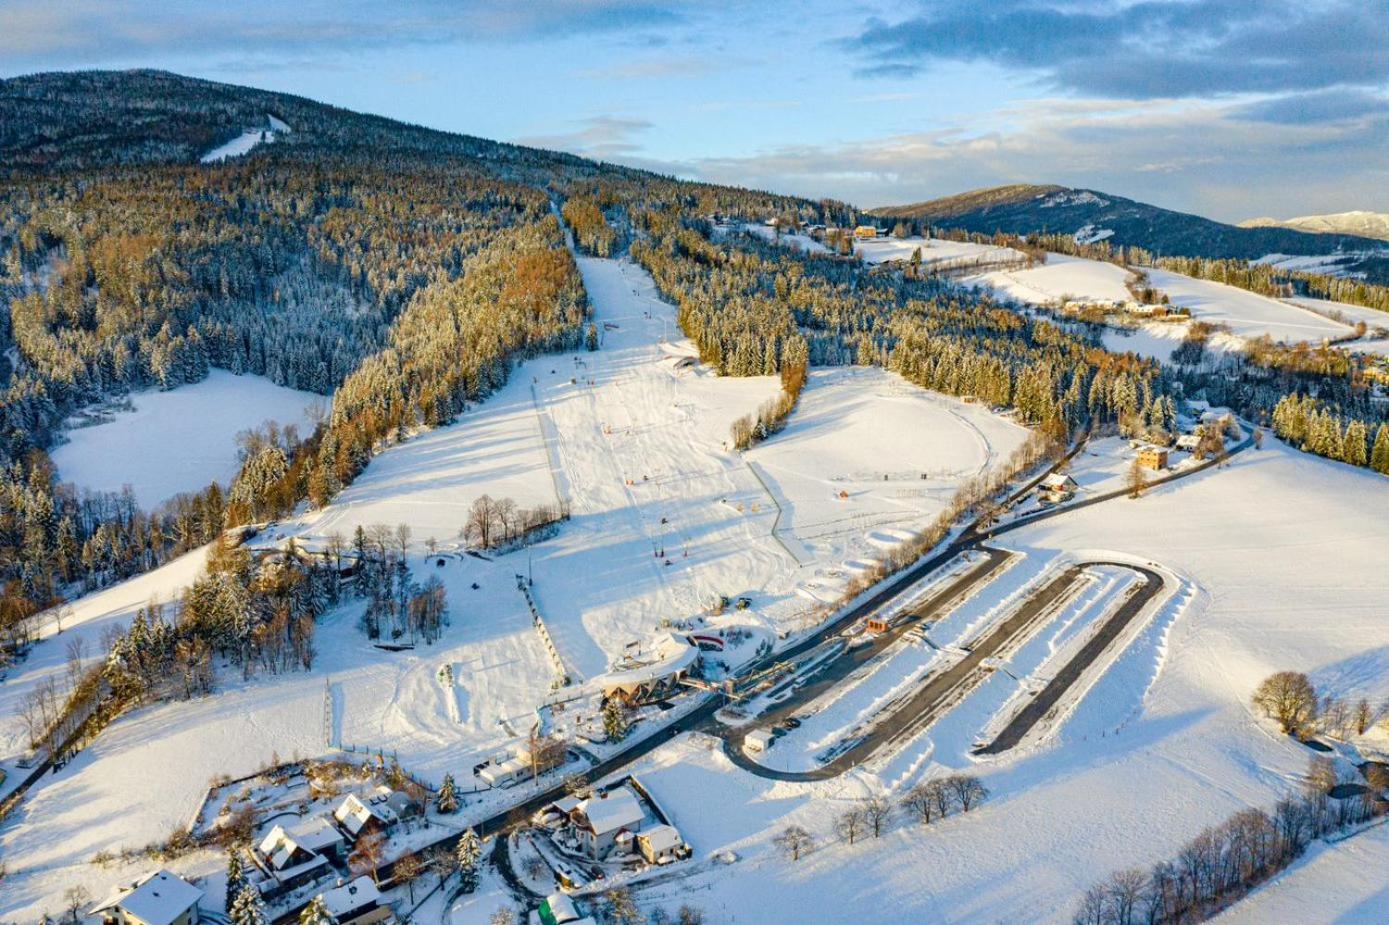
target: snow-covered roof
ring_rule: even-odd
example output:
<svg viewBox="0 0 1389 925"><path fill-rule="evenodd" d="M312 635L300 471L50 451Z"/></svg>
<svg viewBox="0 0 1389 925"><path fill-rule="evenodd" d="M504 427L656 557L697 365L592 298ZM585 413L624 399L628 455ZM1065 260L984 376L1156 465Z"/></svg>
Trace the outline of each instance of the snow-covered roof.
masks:
<svg viewBox="0 0 1389 925"><path fill-rule="evenodd" d="M682 843L678 830L667 824L661 824L639 833L638 838L646 843L649 849L654 852L660 852L676 848Z"/></svg>
<svg viewBox="0 0 1389 925"><path fill-rule="evenodd" d="M1073 479L1068 475L1060 473L1051 473L1044 477L1041 483L1046 488L1053 489L1066 488L1075 484Z"/></svg>
<svg viewBox="0 0 1389 925"><path fill-rule="evenodd" d="M672 633L662 638L656 647L655 658L647 663L626 670L609 673L599 679L604 691L636 687L654 682L688 670L697 662L701 651L683 636Z"/></svg>
<svg viewBox="0 0 1389 925"><path fill-rule="evenodd" d="M623 786L583 801L576 808L576 812L580 813L596 836L601 835L626 827L639 825L644 816L640 803L636 795L627 786Z"/></svg>
<svg viewBox="0 0 1389 925"><path fill-rule="evenodd" d="M169 871L161 869L134 883L131 887L119 888L106 900L90 911L94 913L118 907L127 914L140 920L148 925L169 925L198 903L204 894L202 890L192 885Z"/></svg>
<svg viewBox="0 0 1389 925"><path fill-rule="evenodd" d="M369 877L362 876L348 883L323 893L321 897L328 912L336 918L342 918L362 909L374 906L379 902L381 893Z"/></svg>
<svg viewBox="0 0 1389 925"><path fill-rule="evenodd" d="M557 892L548 896L538 909L538 916L543 925L561 925L574 922L580 918L576 907L573 901L567 894Z"/></svg>
<svg viewBox="0 0 1389 925"><path fill-rule="evenodd" d="M334 818L355 836L373 819L387 825L397 822L396 813L383 801L378 802L375 797L369 805L354 794L348 794L334 811Z"/></svg>
<svg viewBox="0 0 1389 925"><path fill-rule="evenodd" d="M286 832L301 846L312 851L319 852L340 844L343 840L341 834L326 817L317 815L289 826Z"/></svg>
<svg viewBox="0 0 1389 925"><path fill-rule="evenodd" d="M749 742L765 748L774 738L773 733L767 729L755 729L745 734L745 742Z"/></svg>

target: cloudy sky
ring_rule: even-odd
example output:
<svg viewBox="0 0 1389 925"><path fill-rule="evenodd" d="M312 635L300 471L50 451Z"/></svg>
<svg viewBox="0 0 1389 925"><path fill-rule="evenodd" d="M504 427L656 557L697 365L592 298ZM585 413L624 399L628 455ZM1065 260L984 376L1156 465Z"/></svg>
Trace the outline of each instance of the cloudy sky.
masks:
<svg viewBox="0 0 1389 925"><path fill-rule="evenodd" d="M1052 182L1098 189L1227 220L1359 209L1389 211L1389 0L988 0L816 0L739 2L632 0L238 0L0 0L0 75L89 67L158 67L207 78L289 92L448 130L546 146L688 176L875 205L912 201L1008 182Z"/></svg>

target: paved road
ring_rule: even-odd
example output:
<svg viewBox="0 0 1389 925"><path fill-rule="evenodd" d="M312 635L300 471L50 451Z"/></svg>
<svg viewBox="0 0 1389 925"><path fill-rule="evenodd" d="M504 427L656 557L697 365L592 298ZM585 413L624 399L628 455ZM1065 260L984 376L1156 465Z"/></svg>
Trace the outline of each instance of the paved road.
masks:
<svg viewBox="0 0 1389 925"><path fill-rule="evenodd" d="M974 752L981 755L1002 753L1016 746L1038 722L1044 718L1066 692L1162 590L1165 582L1161 575L1149 568L1114 562L1093 562L1087 564L1128 568L1142 575L1143 583L1105 622L1102 626L1047 684L1039 694L1018 713L992 742Z"/></svg>
<svg viewBox="0 0 1389 925"><path fill-rule="evenodd" d="M808 771L778 771L755 762L741 750L745 729L732 732L725 737L725 753L737 766L763 777L788 781L813 781L835 777L860 764L884 747L919 734L956 705L990 673L984 662L1028 636L1052 614L1054 606L1078 590L1083 577L1084 565L1076 565L1068 568L1032 594L1005 620L970 647L963 658L942 670L929 676L921 686L886 717L876 723L863 739L822 766ZM801 706L807 701L798 695L796 704L779 707L779 714Z"/></svg>

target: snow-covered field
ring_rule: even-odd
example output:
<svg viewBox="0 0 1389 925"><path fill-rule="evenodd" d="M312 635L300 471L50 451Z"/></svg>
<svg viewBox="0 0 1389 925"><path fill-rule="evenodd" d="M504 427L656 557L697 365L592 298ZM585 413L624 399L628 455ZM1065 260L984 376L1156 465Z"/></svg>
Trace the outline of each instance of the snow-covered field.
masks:
<svg viewBox="0 0 1389 925"><path fill-rule="evenodd" d="M803 564L828 564L877 555L926 526L941 512L961 482L997 466L1028 439L1028 430L980 406L922 390L879 368L850 368L812 372L800 403L784 431L745 454L784 510L778 530Z"/></svg>
<svg viewBox="0 0 1389 925"><path fill-rule="evenodd" d="M1206 280L1196 279L1160 269L1151 269L1149 273L1152 286L1169 296L1173 304L1189 308L1194 319L1227 325L1234 336L1245 338L1267 335L1276 341L1289 342L1307 341L1314 344L1350 333L1348 327L1304 309L1242 289Z"/></svg>
<svg viewBox="0 0 1389 925"><path fill-rule="evenodd" d="M212 369L206 379L168 391L147 391L131 395L134 411L116 411L103 423L71 429L66 434L68 441L51 452L61 479L91 490L116 491L130 484L141 507L151 508L178 493L201 490L214 480L226 487L238 470L237 434L269 421L297 425L302 435L307 433L310 407L329 401L322 396L279 386L262 377Z"/></svg>
<svg viewBox="0 0 1389 925"><path fill-rule="evenodd" d="M1112 263L1057 254L1047 254L1047 263L1030 269L991 272L968 278L967 282L992 289L1007 297L1034 304L1053 304L1070 300L1122 302L1133 299L1124 282L1132 275L1125 269Z"/></svg>
<svg viewBox="0 0 1389 925"><path fill-rule="evenodd" d="M938 239L884 237L870 240L855 240L854 245L855 253L866 263L877 264L895 260L909 260L917 249L921 249L923 266L953 261L975 261L986 262L1024 259L1022 254L1010 248Z"/></svg>

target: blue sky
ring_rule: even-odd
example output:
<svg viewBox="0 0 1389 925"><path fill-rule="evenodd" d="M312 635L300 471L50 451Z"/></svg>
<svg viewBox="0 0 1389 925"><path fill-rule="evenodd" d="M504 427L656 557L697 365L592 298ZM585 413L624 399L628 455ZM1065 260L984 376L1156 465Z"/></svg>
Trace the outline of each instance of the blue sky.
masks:
<svg viewBox="0 0 1389 925"><path fill-rule="evenodd" d="M716 2L640 0L412 0L387 4L348 0L206 2L202 0L0 0L0 75L85 67L159 67L207 78L289 92L449 130L558 148L687 176L875 205L913 201L1002 182L1052 182L1089 187L1224 219L1389 207L1389 0L1146 0L1108 4L1085 0Z"/></svg>

